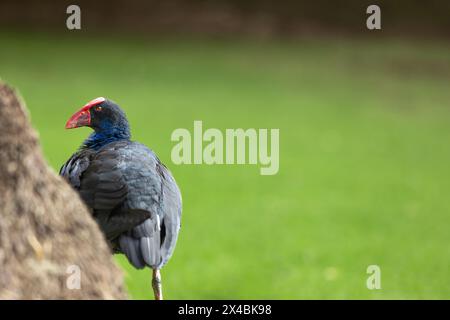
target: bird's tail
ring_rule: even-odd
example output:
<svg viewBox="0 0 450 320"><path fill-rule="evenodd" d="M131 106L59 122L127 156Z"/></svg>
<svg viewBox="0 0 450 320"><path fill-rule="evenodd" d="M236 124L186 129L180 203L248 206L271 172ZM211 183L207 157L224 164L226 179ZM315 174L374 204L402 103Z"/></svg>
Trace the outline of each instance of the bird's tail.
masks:
<svg viewBox="0 0 450 320"><path fill-rule="evenodd" d="M121 250L127 257L130 263L136 268L141 269L147 266L153 268L157 268L161 263L161 241L159 220L157 215L152 215L152 217L146 220L125 234L122 234L119 238L119 245Z"/></svg>

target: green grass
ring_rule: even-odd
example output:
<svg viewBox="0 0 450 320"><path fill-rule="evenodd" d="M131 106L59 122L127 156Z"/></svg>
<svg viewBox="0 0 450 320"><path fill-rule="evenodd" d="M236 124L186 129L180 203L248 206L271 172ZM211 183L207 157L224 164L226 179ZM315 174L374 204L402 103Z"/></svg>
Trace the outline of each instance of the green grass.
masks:
<svg viewBox="0 0 450 320"><path fill-rule="evenodd" d="M56 170L69 157L88 133L88 129L65 131L63 127L68 117L86 102L97 96L106 96L120 103L130 117L134 138L153 148L175 175L183 194L184 216L179 242L172 260L163 270L165 295L170 299L272 298L277 299L345 299L450 298L450 207L449 203L450 177L450 47L439 43L419 43L390 40L304 40L295 42L193 41L162 40L115 37L81 38L71 33L57 36L0 33L0 77L20 90L30 109L34 126L39 130L45 156ZM274 176L260 176L258 166L176 166L170 161L171 133L176 128L192 128L194 120L203 120L203 128L280 128L280 172ZM120 257L131 296L138 299L151 298L150 271L135 271ZM366 267L372 264L380 265L382 273L382 289L371 291L366 288Z"/></svg>

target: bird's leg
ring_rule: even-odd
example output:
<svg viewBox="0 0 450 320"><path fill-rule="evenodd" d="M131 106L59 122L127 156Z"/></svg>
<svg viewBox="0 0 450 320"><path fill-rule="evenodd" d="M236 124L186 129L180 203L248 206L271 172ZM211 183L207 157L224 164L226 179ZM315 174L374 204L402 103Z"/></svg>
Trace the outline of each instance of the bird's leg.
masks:
<svg viewBox="0 0 450 320"><path fill-rule="evenodd" d="M161 277L160 270L158 269L153 269L152 284L153 289L154 293L155 300L163 300L162 289Z"/></svg>

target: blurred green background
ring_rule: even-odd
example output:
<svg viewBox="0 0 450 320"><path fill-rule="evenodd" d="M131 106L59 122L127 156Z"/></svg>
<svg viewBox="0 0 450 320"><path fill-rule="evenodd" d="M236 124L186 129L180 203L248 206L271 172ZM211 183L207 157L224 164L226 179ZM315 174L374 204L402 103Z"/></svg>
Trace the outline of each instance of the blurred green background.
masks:
<svg viewBox="0 0 450 320"><path fill-rule="evenodd" d="M151 147L173 172L182 191L184 203L182 229L173 258L163 270L163 286L167 299L430 299L450 297L449 275L450 255L450 202L448 198L450 187L450 45L442 39L427 40L396 36L370 37L333 36L286 38L149 37L137 34L129 35L59 33L1 29L0 77L20 90L30 110L33 124L39 132L46 158L56 171L90 133L88 128L66 131L64 125L69 116L91 99L102 95L118 102L126 111L132 126L133 138ZM174 165L170 159L172 131L177 128L193 129L193 120L203 120L203 128L280 128L280 172L273 176L261 176L256 165ZM150 270L134 271L122 256L116 258L126 273L127 285L132 298L153 299ZM373 264L381 267L381 290L368 290L366 268Z"/></svg>

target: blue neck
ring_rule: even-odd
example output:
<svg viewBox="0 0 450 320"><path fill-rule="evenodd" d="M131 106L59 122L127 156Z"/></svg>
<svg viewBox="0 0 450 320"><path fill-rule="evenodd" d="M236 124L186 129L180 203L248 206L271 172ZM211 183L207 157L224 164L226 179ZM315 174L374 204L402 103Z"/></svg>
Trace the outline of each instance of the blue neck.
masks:
<svg viewBox="0 0 450 320"><path fill-rule="evenodd" d="M109 143L118 141L123 140L130 140L131 135L128 126L115 126L115 127L107 125L101 128L96 129L83 143L83 147L92 149L97 150Z"/></svg>

